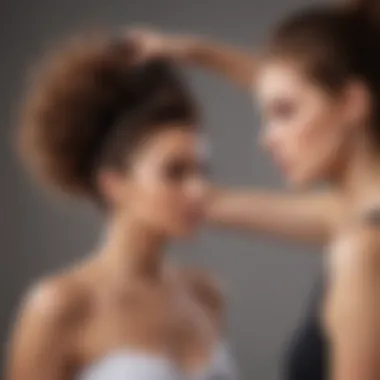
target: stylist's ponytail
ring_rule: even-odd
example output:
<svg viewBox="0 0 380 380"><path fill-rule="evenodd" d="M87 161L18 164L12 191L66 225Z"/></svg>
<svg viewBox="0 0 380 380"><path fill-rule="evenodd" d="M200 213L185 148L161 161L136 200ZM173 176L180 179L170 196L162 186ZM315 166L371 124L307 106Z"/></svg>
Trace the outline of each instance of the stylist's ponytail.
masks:
<svg viewBox="0 0 380 380"><path fill-rule="evenodd" d="M380 0L346 0L345 8L349 11L361 17L365 20L370 23L374 26L380 27Z"/></svg>

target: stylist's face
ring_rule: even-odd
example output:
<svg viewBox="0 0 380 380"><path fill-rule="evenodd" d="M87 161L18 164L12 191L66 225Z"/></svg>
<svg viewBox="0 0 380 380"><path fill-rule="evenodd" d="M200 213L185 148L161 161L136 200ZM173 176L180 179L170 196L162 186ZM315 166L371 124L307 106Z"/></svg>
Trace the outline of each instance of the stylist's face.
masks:
<svg viewBox="0 0 380 380"><path fill-rule="evenodd" d="M312 182L329 179L333 176L345 155L348 139L348 131L347 124L344 119L345 114L341 100L330 95L321 87L314 83L291 63L277 60L264 63L259 72L256 91L264 119L262 138L263 145L270 153L275 161L280 167L290 184L296 186L304 186Z"/></svg>

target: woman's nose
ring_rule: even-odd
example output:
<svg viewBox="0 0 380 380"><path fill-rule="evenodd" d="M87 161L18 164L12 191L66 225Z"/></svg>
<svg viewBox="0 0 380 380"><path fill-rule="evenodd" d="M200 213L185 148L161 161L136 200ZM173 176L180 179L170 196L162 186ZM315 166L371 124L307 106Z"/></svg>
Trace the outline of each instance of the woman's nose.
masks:
<svg viewBox="0 0 380 380"><path fill-rule="evenodd" d="M207 194L209 187L209 183L206 179L199 177L192 179L188 185L188 195L193 199L203 199Z"/></svg>

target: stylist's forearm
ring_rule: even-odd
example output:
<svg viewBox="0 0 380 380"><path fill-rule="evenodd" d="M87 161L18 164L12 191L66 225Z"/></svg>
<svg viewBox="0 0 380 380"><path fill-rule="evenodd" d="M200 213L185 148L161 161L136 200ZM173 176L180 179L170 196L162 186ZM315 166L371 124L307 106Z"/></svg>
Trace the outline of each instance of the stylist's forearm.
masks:
<svg viewBox="0 0 380 380"><path fill-rule="evenodd" d="M275 237L318 243L327 241L330 233L330 222L326 217L325 209L329 206L331 210L329 195L319 194L294 195L285 193L255 190L238 191L221 190L215 193L208 207L207 214L208 221L215 225L271 235Z"/></svg>
<svg viewBox="0 0 380 380"><path fill-rule="evenodd" d="M257 61L253 55L247 50L237 48L217 42L194 37L184 40L184 49L182 49L183 58L188 62L213 71L223 76L241 86L245 88L251 88L257 67Z"/></svg>

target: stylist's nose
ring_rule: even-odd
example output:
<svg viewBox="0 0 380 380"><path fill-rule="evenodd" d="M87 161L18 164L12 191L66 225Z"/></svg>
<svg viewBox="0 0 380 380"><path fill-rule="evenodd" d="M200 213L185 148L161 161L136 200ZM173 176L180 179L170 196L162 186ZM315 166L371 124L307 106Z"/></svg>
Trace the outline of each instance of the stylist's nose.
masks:
<svg viewBox="0 0 380 380"><path fill-rule="evenodd" d="M269 151L270 151L273 149L274 145L274 140L273 135L268 128L266 128L262 130L259 135L259 143L262 149Z"/></svg>
<svg viewBox="0 0 380 380"><path fill-rule="evenodd" d="M260 146L271 154L276 154L277 150L278 151L281 139L281 132L280 128L277 128L273 126L268 126L261 132L259 136L259 140Z"/></svg>

